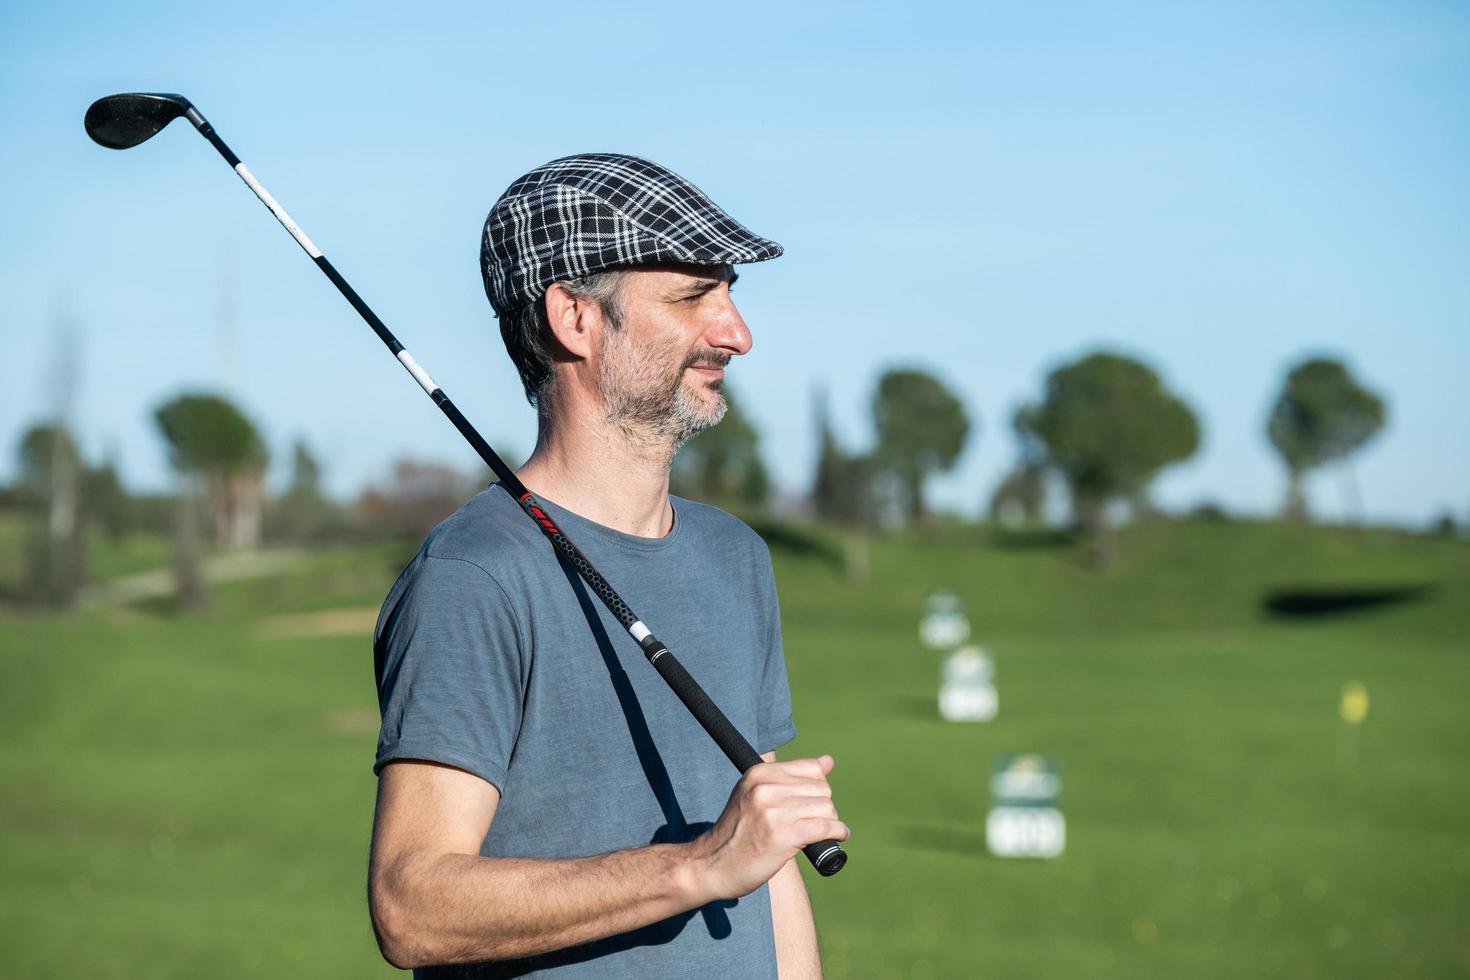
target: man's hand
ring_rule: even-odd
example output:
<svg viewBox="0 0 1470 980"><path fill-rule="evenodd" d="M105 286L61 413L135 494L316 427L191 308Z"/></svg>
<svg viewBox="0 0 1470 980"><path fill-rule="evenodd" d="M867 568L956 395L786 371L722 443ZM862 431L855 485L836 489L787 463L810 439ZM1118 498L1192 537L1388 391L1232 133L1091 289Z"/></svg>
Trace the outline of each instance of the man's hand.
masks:
<svg viewBox="0 0 1470 980"><path fill-rule="evenodd" d="M824 754L820 758L761 763L751 768L741 777L716 825L689 845L701 872L700 876L712 900L742 897L769 880L805 845L825 839L848 840L849 828L839 820L826 777L833 770L833 758Z"/></svg>

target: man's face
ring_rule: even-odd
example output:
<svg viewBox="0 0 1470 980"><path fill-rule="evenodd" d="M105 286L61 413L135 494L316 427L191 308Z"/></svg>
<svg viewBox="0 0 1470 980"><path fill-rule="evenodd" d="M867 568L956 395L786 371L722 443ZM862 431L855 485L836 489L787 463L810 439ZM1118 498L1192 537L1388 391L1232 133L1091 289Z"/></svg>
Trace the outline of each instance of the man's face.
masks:
<svg viewBox="0 0 1470 980"><path fill-rule="evenodd" d="M604 330L599 348L598 389L603 398L608 420L628 431L641 431L671 438L676 448L689 438L721 420L727 407L721 388L725 365L734 356L747 352L752 344L751 335L731 300L730 289L737 277L729 266L665 265L635 269L621 287L621 328Z"/></svg>

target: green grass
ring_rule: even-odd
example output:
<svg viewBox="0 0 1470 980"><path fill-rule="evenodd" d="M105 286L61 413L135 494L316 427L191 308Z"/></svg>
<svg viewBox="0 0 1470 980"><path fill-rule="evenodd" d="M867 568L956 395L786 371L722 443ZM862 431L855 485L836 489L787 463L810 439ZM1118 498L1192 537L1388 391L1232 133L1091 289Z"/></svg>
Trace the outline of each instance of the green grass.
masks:
<svg viewBox="0 0 1470 980"><path fill-rule="evenodd" d="M167 566L172 558L172 547L168 539L160 535L142 532L129 533L118 540L112 540L99 529L93 529L90 539L90 576L92 581L101 581Z"/></svg>
<svg viewBox="0 0 1470 980"><path fill-rule="evenodd" d="M809 877L830 977L1440 977L1470 973L1470 658L1470 546L1381 533L1239 524L1145 525L1124 536L1120 566L1102 576L1083 570L1071 548L959 530L873 543L869 583L853 587L833 564L831 541L791 534L776 556L801 753L833 752L839 805L854 830L849 867L830 881ZM261 614L376 605L411 548L388 546L319 553L291 575L222 586L210 617L188 621L123 610L76 619L13 617L0 621L0 708L11 725L0 758L0 953L8 974L115 977L390 975L376 955L363 900L375 705L367 637L264 640L253 629ZM998 861L983 849L987 778L997 756L1015 751L1047 751L1063 768L1068 852L1055 862ZM923 596L941 586L965 596L978 639L996 658L1002 711L986 725L944 724L934 710L938 661L916 641ZM1410 586L1436 586L1421 602L1294 622L1263 614L1261 596L1273 588ZM1354 766L1344 760L1337 696L1350 680L1366 682L1372 699Z"/></svg>

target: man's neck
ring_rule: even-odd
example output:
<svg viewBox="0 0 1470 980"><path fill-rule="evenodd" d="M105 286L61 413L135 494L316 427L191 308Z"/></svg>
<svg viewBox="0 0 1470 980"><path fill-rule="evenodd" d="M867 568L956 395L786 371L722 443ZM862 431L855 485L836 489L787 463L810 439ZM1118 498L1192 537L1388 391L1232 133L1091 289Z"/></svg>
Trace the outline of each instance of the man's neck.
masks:
<svg viewBox="0 0 1470 980"><path fill-rule="evenodd" d="M608 424L598 412L568 411L541 418L536 447L532 455L516 472L528 489L593 522L636 536L655 538L665 536L673 527L673 513L668 494L670 461L674 450L668 439Z"/></svg>

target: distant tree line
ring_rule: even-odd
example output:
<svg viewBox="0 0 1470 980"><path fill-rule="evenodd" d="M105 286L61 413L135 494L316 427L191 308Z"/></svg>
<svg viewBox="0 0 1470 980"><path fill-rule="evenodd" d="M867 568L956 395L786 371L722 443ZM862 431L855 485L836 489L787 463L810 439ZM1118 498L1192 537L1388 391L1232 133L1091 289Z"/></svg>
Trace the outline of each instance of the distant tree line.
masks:
<svg viewBox="0 0 1470 980"><path fill-rule="evenodd" d="M1017 459L992 492L986 513L997 522L1037 524L1043 520L1049 483L1058 482L1066 488L1073 526L1082 534L1093 564L1108 565L1116 547L1109 513L1122 504L1137 514L1150 513L1149 489L1162 470L1193 457L1203 441L1197 414L1147 363L1115 352L1099 351L1053 369L1045 379L1040 398L1017 408L1009 421ZM913 367L886 372L878 381L871 408L875 436L872 451L857 454L844 449L833 434L824 398L817 405L818 454L810 494L813 513L826 521L861 530L888 522L921 523L926 519L925 487L930 477L953 468L976 429L959 398L933 375ZM1316 357L1292 367L1272 411L1266 432L1287 470L1286 516L1299 520L1307 516L1303 479L1312 470L1333 462L1344 463L1357 512L1362 513L1349 461L1382 427L1386 412L1382 400L1360 384L1340 362Z"/></svg>
<svg viewBox="0 0 1470 980"><path fill-rule="evenodd" d="M134 534L168 535L172 542L173 563L181 607L198 611L209 604L204 561L209 553L249 552L266 543L309 544L329 541L420 537L491 481L487 471L474 480L454 467L405 459L394 462L384 482L364 489L356 500L344 505L329 498L322 488L322 466L303 440L297 439L290 451L290 476L284 492L269 496L264 483L270 456L260 431L244 410L222 394L190 391L163 402L153 412L154 427L167 450L175 479L172 493L131 495L123 485L114 460L89 465L67 425L51 420L28 427L17 446L18 480L0 495L0 509L22 516L24 542L18 576L4 584L0 599L64 608L73 605L90 579L91 546L97 533L118 545Z"/></svg>
<svg viewBox="0 0 1470 980"><path fill-rule="evenodd" d="M269 455L263 436L244 410L220 393L190 391L158 405L153 418L177 478L172 494L134 495L124 490L113 459L90 465L66 425L52 419L28 428L18 446L18 479L0 504L28 515L23 598L59 606L72 604L88 577L88 543L95 532L117 541L138 530L171 534L182 604L202 608L208 597L200 559L205 552L251 550L265 541L308 543L343 538L416 538L494 479L484 468L471 478L452 466L407 459L396 460L384 481L365 489L352 504L338 504L323 493L321 464L301 439L291 447L288 487L272 497L264 489ZM1197 415L1148 364L1115 352L1099 351L1051 370L1037 399L1016 408L1008 421L1016 460L991 493L987 513L997 523L1041 524L1052 484L1065 487L1072 519L1096 564L1107 564L1116 549L1109 514L1121 505L1146 514L1150 487L1163 469L1193 457L1203 438ZM904 365L879 376L869 406L873 437L866 452L846 449L834 431L825 394L814 403L818 455L805 501L813 517L856 533L858 541L875 528L922 525L932 521L927 488L934 477L952 470L980 429L959 396L931 372ZM1339 463L1357 514L1362 509L1350 460L1386 423L1385 403L1336 360L1316 357L1292 366L1269 413L1266 435L1286 469L1285 516L1306 520L1305 478L1322 467ZM726 387L728 410L723 422L694 438L677 456L670 476L672 492L750 513L770 506L773 487L755 428L734 391Z"/></svg>

